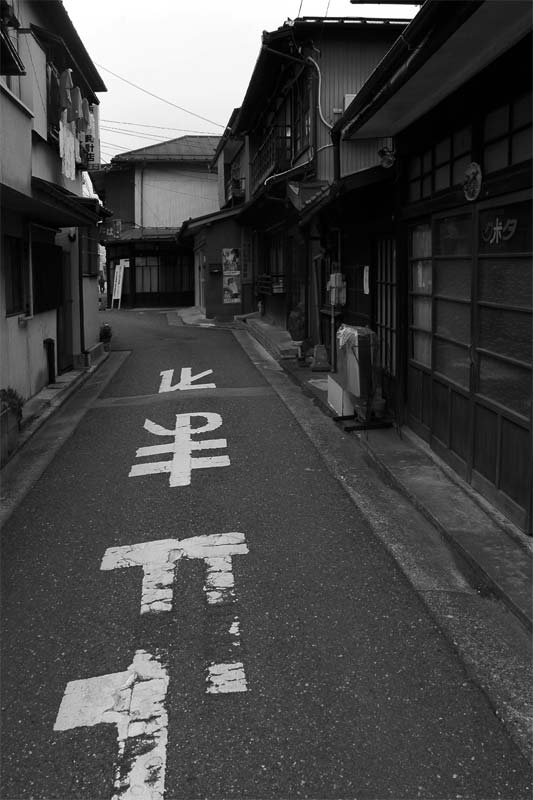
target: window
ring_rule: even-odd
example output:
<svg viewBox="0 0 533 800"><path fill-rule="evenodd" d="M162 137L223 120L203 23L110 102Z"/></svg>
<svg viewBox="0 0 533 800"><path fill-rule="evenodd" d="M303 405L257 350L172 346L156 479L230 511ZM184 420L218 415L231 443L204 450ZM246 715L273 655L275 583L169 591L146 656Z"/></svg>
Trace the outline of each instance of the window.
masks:
<svg viewBox="0 0 533 800"><path fill-rule="evenodd" d="M471 310L472 258L472 217L468 214L445 217L437 219L434 224L433 264L434 326L434 370L450 380L465 388L469 388L470 376Z"/></svg>
<svg viewBox="0 0 533 800"><path fill-rule="evenodd" d="M33 285L34 313L39 313L57 308L62 304L62 274L63 252L62 248L49 243L34 241L32 245L32 267Z"/></svg>
<svg viewBox="0 0 533 800"><path fill-rule="evenodd" d="M471 143L472 135L470 127L465 127L439 140L434 146L423 153L412 157L408 167L408 202L415 202L429 197L433 194L462 183L465 170L471 160Z"/></svg>
<svg viewBox="0 0 533 800"><path fill-rule="evenodd" d="M25 311L25 269L23 261L23 253L22 240L11 236L4 236L2 240L2 260L4 264L5 288L6 315L19 314Z"/></svg>
<svg viewBox="0 0 533 800"><path fill-rule="evenodd" d="M431 369L432 295L432 237L430 224L422 224L411 229L410 236L409 281L410 288L409 295L409 324L410 358Z"/></svg>
<svg viewBox="0 0 533 800"><path fill-rule="evenodd" d="M307 79L304 77L297 82L293 96L293 138L294 156L297 157L310 143L310 130L311 124L310 101L310 90Z"/></svg>
<svg viewBox="0 0 533 800"><path fill-rule="evenodd" d="M532 100L530 92L515 99L512 103L508 103L490 111L485 117L483 125L483 160L484 172L489 173L503 169L510 165L519 163L532 158Z"/></svg>
<svg viewBox="0 0 533 800"><path fill-rule="evenodd" d="M98 235L98 231L96 227L78 228L78 233L80 240L80 255L83 275L96 276L99 270Z"/></svg>
<svg viewBox="0 0 533 800"><path fill-rule="evenodd" d="M478 308L479 334L477 345L477 392L528 419L531 412L531 386L533 353L532 324L531 213L531 201L492 208L479 214Z"/></svg>

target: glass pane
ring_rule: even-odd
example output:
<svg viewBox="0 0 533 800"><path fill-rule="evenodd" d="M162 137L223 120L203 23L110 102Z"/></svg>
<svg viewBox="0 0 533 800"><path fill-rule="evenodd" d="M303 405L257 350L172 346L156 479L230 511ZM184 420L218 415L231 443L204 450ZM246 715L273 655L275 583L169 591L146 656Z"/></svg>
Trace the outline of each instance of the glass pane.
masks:
<svg viewBox="0 0 533 800"><path fill-rule="evenodd" d="M427 331L431 331L432 311L431 300L430 298L416 297L412 297L412 319L411 324L416 327Z"/></svg>
<svg viewBox="0 0 533 800"><path fill-rule="evenodd" d="M421 161L420 157L416 157L411 159L409 163L408 171L408 175L409 179L412 179L420 176L421 170Z"/></svg>
<svg viewBox="0 0 533 800"><path fill-rule="evenodd" d="M408 188L408 202L414 202L419 200L421 196L421 192L420 181L416 180L409 183Z"/></svg>
<svg viewBox="0 0 533 800"><path fill-rule="evenodd" d="M446 377L464 387L469 389L470 361L468 350L457 345L435 339L435 362L434 369Z"/></svg>
<svg viewBox="0 0 533 800"><path fill-rule="evenodd" d="M414 258L424 258L431 257L432 252L431 235L431 228L429 224L424 224L416 227L411 230L411 253Z"/></svg>
<svg viewBox="0 0 533 800"><path fill-rule="evenodd" d="M531 313L491 308L480 307L479 312L479 346L501 355L512 357L530 364L532 360L533 340L532 318Z"/></svg>
<svg viewBox="0 0 533 800"><path fill-rule="evenodd" d="M466 152L469 152L471 147L471 128L467 127L458 132L454 134L453 142L453 146L454 156L456 156Z"/></svg>
<svg viewBox="0 0 533 800"><path fill-rule="evenodd" d="M486 146L484 150L484 169L486 173L494 172L494 171L505 168L508 164L508 139L503 139Z"/></svg>
<svg viewBox="0 0 533 800"><path fill-rule="evenodd" d="M143 267L141 271L142 273L142 280L143 292L150 292L150 267Z"/></svg>
<svg viewBox="0 0 533 800"><path fill-rule="evenodd" d="M530 253L532 248L531 202L528 201L505 206L499 206L483 212L479 214L479 225L480 237L479 246L480 252L489 253Z"/></svg>
<svg viewBox="0 0 533 800"><path fill-rule="evenodd" d="M431 150L427 150L423 155L423 172L425 173L431 170L432 166Z"/></svg>
<svg viewBox="0 0 533 800"><path fill-rule="evenodd" d="M472 245L472 218L469 214L468 216L457 216L444 218L436 221L435 226L435 245L434 250L435 254L448 255L467 255L471 253Z"/></svg>
<svg viewBox="0 0 533 800"><path fill-rule="evenodd" d="M431 175L423 179L422 186L422 196L424 197L428 197L431 193Z"/></svg>
<svg viewBox="0 0 533 800"><path fill-rule="evenodd" d="M530 159L532 156L532 128L530 127L519 132L512 137L512 154L511 159L512 163L518 163Z"/></svg>
<svg viewBox="0 0 533 800"><path fill-rule="evenodd" d="M531 384L532 378L531 371L489 357L481 354L480 358L479 381L479 393L528 418L531 411Z"/></svg>
<svg viewBox="0 0 533 800"><path fill-rule="evenodd" d="M458 159L453 162L452 173L452 185L461 184L464 182L465 172L468 166L471 162L471 158L469 154Z"/></svg>
<svg viewBox="0 0 533 800"><path fill-rule="evenodd" d="M481 300L520 307L531 308L533 288L531 260L525 258L521 259L502 258L504 259L480 259L478 264L479 270L479 296Z"/></svg>
<svg viewBox="0 0 533 800"><path fill-rule="evenodd" d="M471 339L470 334L471 320L470 305L456 303L444 300L436 300L435 307L435 329L437 333L446 338L457 340L465 344L469 344Z"/></svg>
<svg viewBox="0 0 533 800"><path fill-rule="evenodd" d="M430 295L432 290L432 276L431 261L425 260L421 260L411 265L412 291L418 294Z"/></svg>
<svg viewBox="0 0 533 800"><path fill-rule="evenodd" d="M412 358L418 362L430 368L431 366L431 334L416 331L412 331L411 335L412 337Z"/></svg>
<svg viewBox="0 0 533 800"><path fill-rule="evenodd" d="M487 141L503 135L509 131L509 106L505 105L489 113L485 119L484 130L484 140Z"/></svg>
<svg viewBox="0 0 533 800"><path fill-rule="evenodd" d="M151 274L150 279L150 292L159 292L159 285L158 276L159 270L158 266L152 266L150 269ZM157 263L157 259L156 260Z"/></svg>
<svg viewBox="0 0 533 800"><path fill-rule="evenodd" d="M515 128L532 123L532 95L528 91L527 93L516 99L513 105L513 127Z"/></svg>
<svg viewBox="0 0 533 800"><path fill-rule="evenodd" d="M435 164L438 165L450 160L451 156L451 138L447 138L436 144L435 149Z"/></svg>
<svg viewBox="0 0 533 800"><path fill-rule="evenodd" d="M449 187L450 183L450 167L449 163L435 170L435 191L440 191L444 189Z"/></svg>
<svg viewBox="0 0 533 800"><path fill-rule="evenodd" d="M445 295L459 299L469 300L471 296L471 273L472 265L470 260L464 259L445 260L440 258L435 260L435 292L440 295Z"/></svg>

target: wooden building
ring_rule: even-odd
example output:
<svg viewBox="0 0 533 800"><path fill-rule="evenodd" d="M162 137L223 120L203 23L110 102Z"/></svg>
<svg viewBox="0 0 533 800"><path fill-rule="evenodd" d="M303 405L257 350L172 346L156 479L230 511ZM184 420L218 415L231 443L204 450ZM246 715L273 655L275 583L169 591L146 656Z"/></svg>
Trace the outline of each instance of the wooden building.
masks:
<svg viewBox="0 0 533 800"><path fill-rule="evenodd" d="M338 145L372 137L394 137L387 202L395 256L389 268L380 263L379 247L374 252L370 294L366 303L355 296L350 313L368 315L370 325L387 334L398 393L389 397L401 417L465 479L523 529L531 532L532 463L531 459L532 373L532 89L531 85L532 9L529 2L447 2L428 0L386 56L332 130ZM361 198L379 217L382 193L364 193Z"/></svg>
<svg viewBox="0 0 533 800"><path fill-rule="evenodd" d="M199 282L196 303L211 315L224 317L260 309L273 324L285 329L294 313L311 320L311 327L329 329L328 309L323 307L308 267L322 257L324 238L300 224L309 204L328 190L335 177L334 152L330 129L407 23L400 20L369 20L357 18L301 17L263 35L262 46L241 107L234 111L217 152L220 214L186 224L186 234L194 236ZM387 140L347 143L341 155L344 170L351 172L379 165L378 149L387 144ZM224 302L223 247L240 251L239 302ZM321 260L322 271L332 271L332 259L329 255Z"/></svg>

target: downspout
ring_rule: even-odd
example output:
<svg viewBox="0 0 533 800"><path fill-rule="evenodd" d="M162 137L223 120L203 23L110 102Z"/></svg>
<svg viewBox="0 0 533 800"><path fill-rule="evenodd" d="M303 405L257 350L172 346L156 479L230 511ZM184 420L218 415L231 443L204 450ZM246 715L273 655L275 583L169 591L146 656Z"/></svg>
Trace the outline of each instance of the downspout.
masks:
<svg viewBox="0 0 533 800"><path fill-rule="evenodd" d="M80 337L80 354L84 357L83 359L84 367L87 366L86 361L85 332L84 307L83 276L82 247L82 237L80 234L80 228L77 229L78 249L78 280L79 302Z"/></svg>
<svg viewBox="0 0 533 800"><path fill-rule="evenodd" d="M144 192L143 187L144 171L147 163L143 161L141 165L140 182L140 218L141 236L143 235L144 217L143 209L144 201L144 196L143 198Z"/></svg>
<svg viewBox="0 0 533 800"><path fill-rule="evenodd" d="M334 184L338 184L341 178L341 160L340 156L341 136L340 131L336 130L331 130L331 136L334 149L334 177Z"/></svg>

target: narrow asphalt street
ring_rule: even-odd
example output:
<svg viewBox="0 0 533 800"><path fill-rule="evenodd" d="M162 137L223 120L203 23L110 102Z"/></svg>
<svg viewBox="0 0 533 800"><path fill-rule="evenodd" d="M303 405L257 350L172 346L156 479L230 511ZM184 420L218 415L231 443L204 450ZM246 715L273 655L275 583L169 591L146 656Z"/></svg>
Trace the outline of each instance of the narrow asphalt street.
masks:
<svg viewBox="0 0 533 800"><path fill-rule="evenodd" d="M276 370L246 332L232 327L189 327L165 312L110 312L113 334L110 357L47 424L58 440L52 458L5 522L2 532L2 800L222 799L405 800L525 800L531 796L531 767L420 596L373 530L268 378ZM474 593L450 567L456 602L473 602ZM39 433L25 446L44 459L52 444L40 444ZM382 524L396 525L401 503ZM404 511L405 528L422 524Z"/></svg>

